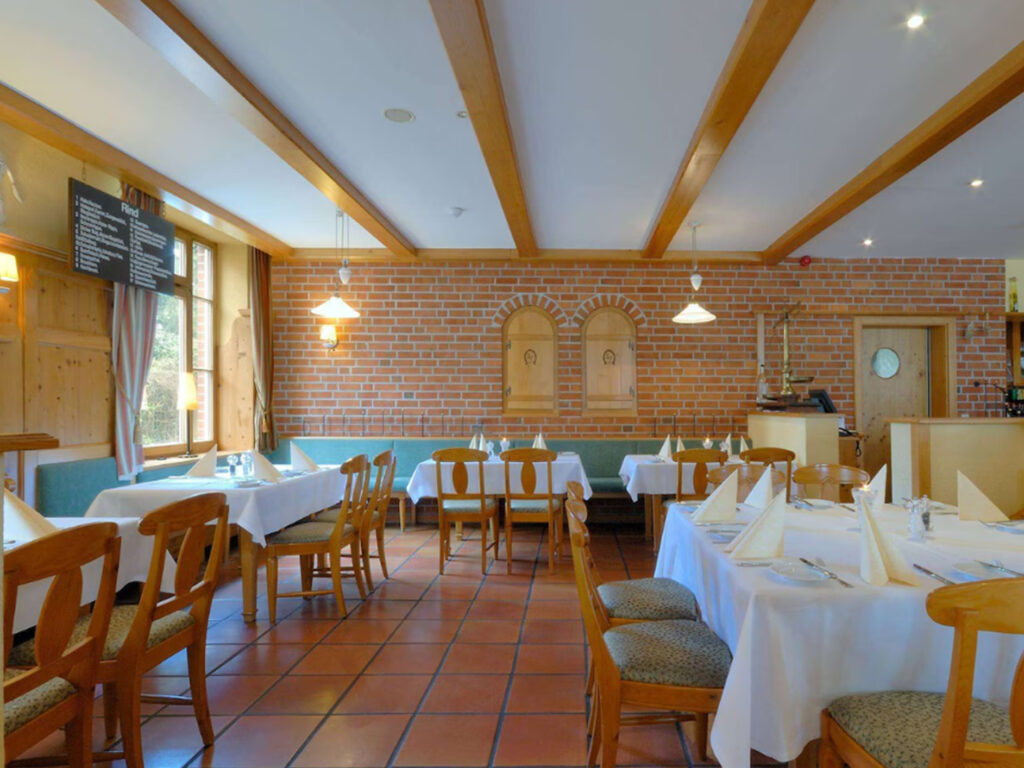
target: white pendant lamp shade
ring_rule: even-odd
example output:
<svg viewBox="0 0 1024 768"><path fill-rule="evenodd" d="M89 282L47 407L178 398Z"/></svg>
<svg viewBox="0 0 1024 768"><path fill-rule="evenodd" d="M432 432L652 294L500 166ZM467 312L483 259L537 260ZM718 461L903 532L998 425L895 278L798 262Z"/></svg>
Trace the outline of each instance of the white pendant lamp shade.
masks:
<svg viewBox="0 0 1024 768"><path fill-rule="evenodd" d="M360 317L360 313L354 309L336 294L329 299L313 309L312 313L322 317L334 319L350 319Z"/></svg>
<svg viewBox="0 0 1024 768"><path fill-rule="evenodd" d="M689 302L686 307L673 318L673 322L680 324L699 324L711 322L715 320L716 316L696 302Z"/></svg>

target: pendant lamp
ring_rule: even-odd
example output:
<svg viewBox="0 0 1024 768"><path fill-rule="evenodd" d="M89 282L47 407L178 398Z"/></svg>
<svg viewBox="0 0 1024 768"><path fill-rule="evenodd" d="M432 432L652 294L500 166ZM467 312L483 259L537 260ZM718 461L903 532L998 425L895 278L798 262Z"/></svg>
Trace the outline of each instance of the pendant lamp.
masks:
<svg viewBox="0 0 1024 768"><path fill-rule="evenodd" d="M716 316L701 305L697 300L697 294L702 284L702 277L697 270L696 230L699 225L699 222L691 222L691 247L693 258L693 272L690 276L690 282L693 290L690 301L683 310L673 317L673 322L680 324L698 324L707 323L715 320Z"/></svg>
<svg viewBox="0 0 1024 768"><path fill-rule="evenodd" d="M360 313L340 297L338 289L327 301L312 309L312 313L319 316L332 319L351 319L360 317ZM352 275L347 256L349 235L349 221L347 215L338 210L335 225L336 252L339 251L338 220L342 220L343 234L342 265L338 272L338 279L341 286L347 286Z"/></svg>

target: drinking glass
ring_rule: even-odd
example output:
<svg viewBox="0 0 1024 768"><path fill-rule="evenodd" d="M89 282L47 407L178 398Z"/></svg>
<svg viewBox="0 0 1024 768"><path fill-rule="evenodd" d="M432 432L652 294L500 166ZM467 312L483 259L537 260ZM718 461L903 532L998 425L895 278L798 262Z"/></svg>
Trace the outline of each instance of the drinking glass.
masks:
<svg viewBox="0 0 1024 768"><path fill-rule="evenodd" d="M237 454L230 454L227 458L227 462L229 466L229 475L236 475L236 468L239 463L239 458Z"/></svg>

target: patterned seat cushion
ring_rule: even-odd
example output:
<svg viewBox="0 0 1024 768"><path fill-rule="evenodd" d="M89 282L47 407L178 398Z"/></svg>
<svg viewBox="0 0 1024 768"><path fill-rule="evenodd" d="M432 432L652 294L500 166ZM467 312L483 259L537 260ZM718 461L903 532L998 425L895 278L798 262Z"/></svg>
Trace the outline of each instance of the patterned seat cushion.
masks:
<svg viewBox="0 0 1024 768"><path fill-rule="evenodd" d="M463 499L459 500L444 500L444 508L446 512L463 513L479 513L480 509L480 502L476 499ZM492 497L486 497L486 508L488 512L492 512L496 511L496 500Z"/></svg>
<svg viewBox="0 0 1024 768"><path fill-rule="evenodd" d="M42 685L10 701L5 701L3 707L5 735L10 734L53 707L74 695L76 690L72 684L62 678L53 678ZM4 682L24 674L27 670L4 669Z"/></svg>
<svg viewBox="0 0 1024 768"><path fill-rule="evenodd" d="M268 543L272 545L277 544L290 544L326 542L334 531L335 523L314 521L294 525L277 532L268 538ZM355 530L351 524L346 522L342 534L343 538L353 535Z"/></svg>
<svg viewBox="0 0 1024 768"><path fill-rule="evenodd" d="M137 611L137 605L118 605L113 608L110 623L102 656L102 660L111 660L116 658L128 634ZM177 611L153 622L147 642L148 647L152 647L195 624L195 619L189 612ZM9 664L13 666L31 666L35 664L34 649L34 638L13 648L9 658ZM87 633L90 616L83 616L77 621L68 645L73 645L83 639Z"/></svg>
<svg viewBox="0 0 1024 768"><path fill-rule="evenodd" d="M611 656L623 680L636 682L683 686L719 688L724 686L732 658L727 645L702 621L674 620L629 624L611 628L603 634Z"/></svg>
<svg viewBox="0 0 1024 768"><path fill-rule="evenodd" d="M333 523L337 521L340 514L340 507L324 510L317 514L314 522L328 522ZM375 527L381 518L378 510L374 510L371 517L371 527Z"/></svg>
<svg viewBox="0 0 1024 768"><path fill-rule="evenodd" d="M512 510L516 511L533 512L547 512L549 507L548 499L512 499L510 505ZM555 511L560 505L558 499L555 499Z"/></svg>
<svg viewBox="0 0 1024 768"><path fill-rule="evenodd" d="M907 691L894 691L846 696L831 703L828 708L833 719L874 758L887 768L927 768L938 736L945 694ZM967 741L1007 745L1014 744L1008 711L990 702L974 699L967 734Z"/></svg>
<svg viewBox="0 0 1024 768"><path fill-rule="evenodd" d="M608 611L610 617L617 619L636 620L666 620L681 619L696 620L698 616L697 602L693 593L688 589L674 580L666 578L644 578L632 580L607 582L598 586L598 592Z"/></svg>

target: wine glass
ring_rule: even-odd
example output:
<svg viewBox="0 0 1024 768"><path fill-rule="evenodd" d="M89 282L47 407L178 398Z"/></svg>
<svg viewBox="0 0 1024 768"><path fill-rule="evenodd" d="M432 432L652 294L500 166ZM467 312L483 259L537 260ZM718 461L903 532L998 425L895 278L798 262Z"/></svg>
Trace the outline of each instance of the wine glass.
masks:
<svg viewBox="0 0 1024 768"><path fill-rule="evenodd" d="M230 454L227 458L227 462L229 466L229 474L233 476L236 474L236 468L239 463L239 458L237 454Z"/></svg>

